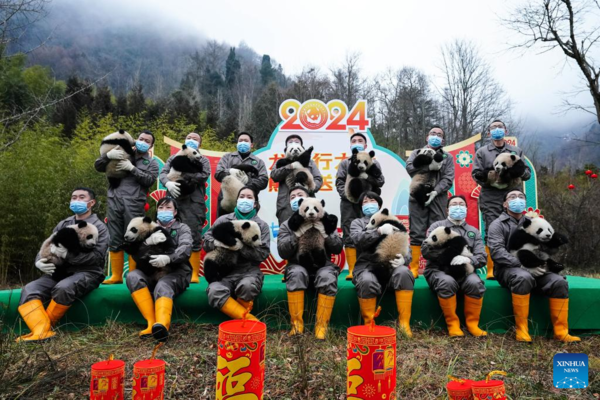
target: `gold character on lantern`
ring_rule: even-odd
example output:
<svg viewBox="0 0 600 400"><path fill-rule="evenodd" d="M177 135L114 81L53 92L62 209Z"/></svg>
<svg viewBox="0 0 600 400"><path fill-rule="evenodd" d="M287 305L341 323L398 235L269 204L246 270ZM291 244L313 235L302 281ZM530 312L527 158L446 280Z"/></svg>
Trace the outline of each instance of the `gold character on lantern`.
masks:
<svg viewBox="0 0 600 400"><path fill-rule="evenodd" d="M360 370L362 366L360 361L358 358L354 358L348 361L348 377L347 382L348 380L347 395L357 395L359 386L365 381L361 376L357 375L351 375L352 371ZM348 400L362 400L358 397L348 396Z"/></svg>
<svg viewBox="0 0 600 400"><path fill-rule="evenodd" d="M236 373L242 369L250 366L250 359L247 357L241 357L237 359L229 361L225 357L218 356L217 367L217 400L258 400L257 395L250 393L239 393L246 391L245 386L252 377L251 372Z"/></svg>

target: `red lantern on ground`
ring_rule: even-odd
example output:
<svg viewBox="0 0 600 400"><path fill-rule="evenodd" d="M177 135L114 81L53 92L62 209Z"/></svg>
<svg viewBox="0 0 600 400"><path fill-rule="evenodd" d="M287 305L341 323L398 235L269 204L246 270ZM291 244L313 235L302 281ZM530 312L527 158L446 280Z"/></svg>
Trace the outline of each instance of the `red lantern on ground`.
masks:
<svg viewBox="0 0 600 400"><path fill-rule="evenodd" d="M142 360L135 363L133 369L132 400L164 400L165 373L166 365L165 361L155 358L156 351L161 347L163 343L159 343L154 349L151 358L147 360Z"/></svg>
<svg viewBox="0 0 600 400"><path fill-rule="evenodd" d="M219 329L216 387L216 400L232 398L262 399L264 386L266 335L266 325L260 321L248 320L230 320L220 324Z"/></svg>
<svg viewBox="0 0 600 400"><path fill-rule="evenodd" d="M592 172L591 170L587 170L586 169L585 174L589 176L590 174L591 176Z"/></svg>
<svg viewBox="0 0 600 400"><path fill-rule="evenodd" d="M575 185L571 184L569 184L568 187L569 190L573 190L575 189Z"/></svg>
<svg viewBox="0 0 600 400"><path fill-rule="evenodd" d="M454 376L447 376L450 380L446 386L447 391L449 400L473 400L472 386L473 382L472 380L465 380L453 377Z"/></svg>
<svg viewBox="0 0 600 400"><path fill-rule="evenodd" d="M114 360L112 354L108 360L98 362L92 365L91 369L90 400L123 400L124 396L124 387L123 383L124 379L125 362L121 360Z"/></svg>
<svg viewBox="0 0 600 400"><path fill-rule="evenodd" d="M485 400L489 399L500 400L506 400L506 394L505 390L504 381L498 380L491 380L492 375L502 375L506 376L506 372L502 371L492 371L487 375L485 380L473 382L472 386L473 396L474 400Z"/></svg>

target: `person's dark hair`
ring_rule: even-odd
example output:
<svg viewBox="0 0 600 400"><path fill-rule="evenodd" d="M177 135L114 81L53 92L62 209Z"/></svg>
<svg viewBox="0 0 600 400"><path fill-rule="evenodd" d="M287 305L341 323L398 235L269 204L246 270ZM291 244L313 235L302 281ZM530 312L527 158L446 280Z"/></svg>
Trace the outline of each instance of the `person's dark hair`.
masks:
<svg viewBox="0 0 600 400"><path fill-rule="evenodd" d="M157 209L156 213L158 213L158 209L164 204L172 204L175 210L178 211L178 207L177 202L173 197L167 196L162 198L157 202L156 211ZM175 219L179 221L181 221L180 217L179 216L179 212L177 212L176 216L175 214Z"/></svg>
<svg viewBox="0 0 600 400"><path fill-rule="evenodd" d="M152 138L152 145L150 146L153 146L155 142L155 137L151 131L147 130L144 130L139 133L141 134L147 134L151 136Z"/></svg>
<svg viewBox="0 0 600 400"><path fill-rule="evenodd" d="M526 197L526 195L522 190L518 189L512 189L505 193L505 194L503 198L503 202L505 202L507 199L509 194L515 191L516 191L522 194Z"/></svg>
<svg viewBox="0 0 600 400"><path fill-rule="evenodd" d="M490 128L493 123L500 122L504 125L506 132L508 132L508 128L505 122L499 119L495 119L489 123L486 129L486 132L489 133L490 133L491 129Z"/></svg>
<svg viewBox="0 0 600 400"><path fill-rule="evenodd" d="M450 201L456 198L458 198L462 199L465 203L466 204L468 204L466 199L465 196L461 195L454 195L449 198L448 197L447 204L447 208L449 207L450 203Z"/></svg>
<svg viewBox="0 0 600 400"><path fill-rule="evenodd" d="M245 132L242 132L237 135L237 139L239 140L239 139L242 135L246 135L250 138L250 142L253 143L254 141L254 140L253 136L249 133L244 131Z"/></svg>
<svg viewBox="0 0 600 400"><path fill-rule="evenodd" d="M383 201L381 197L374 192L372 191L365 191L367 192L363 192L359 198L358 203L361 206L365 197L376 200L376 201L381 209L382 205L383 205Z"/></svg>
<svg viewBox="0 0 600 400"><path fill-rule="evenodd" d="M350 141L352 141L352 140L355 136L359 136L363 138L366 143L367 141L367 140L366 136L362 133L357 132L353 134L352 134L350 138Z"/></svg>
<svg viewBox="0 0 600 400"><path fill-rule="evenodd" d="M289 194L290 194L295 190L300 189L302 190L306 193L307 197L314 197L314 193L313 195L305 186L298 184L296 184L289 189Z"/></svg>
<svg viewBox="0 0 600 400"><path fill-rule="evenodd" d="M260 204L259 200L258 193L254 188L247 186L243 186L238 192L236 199L239 199L240 193L244 190L248 189L252 191L254 195L255 201L255 207L257 211L257 213L260 209Z"/></svg>
<svg viewBox="0 0 600 400"><path fill-rule="evenodd" d="M74 191L81 190L86 191L88 194L91 200L95 200L96 199L96 195L94 191L91 188L82 186L77 186L79 187L75 187L72 191L72 194Z"/></svg>
<svg viewBox="0 0 600 400"><path fill-rule="evenodd" d="M285 148L287 148L287 144L290 139L294 139L296 138L300 140L300 143L303 147L303 140L300 136L296 134L291 134L293 135L289 135L285 140ZM284 150L285 152L285 149Z"/></svg>
<svg viewBox="0 0 600 400"><path fill-rule="evenodd" d="M437 124L432 125L429 129L428 132L429 133L432 129L436 128L441 129L445 137L445 131L443 127Z"/></svg>

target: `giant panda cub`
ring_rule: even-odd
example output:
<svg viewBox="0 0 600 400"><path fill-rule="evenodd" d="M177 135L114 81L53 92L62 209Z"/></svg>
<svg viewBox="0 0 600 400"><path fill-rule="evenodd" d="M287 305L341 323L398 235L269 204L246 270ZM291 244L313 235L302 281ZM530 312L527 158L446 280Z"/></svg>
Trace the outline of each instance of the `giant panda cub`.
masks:
<svg viewBox="0 0 600 400"><path fill-rule="evenodd" d="M76 255L82 252L89 252L96 246L98 238L98 230L96 226L85 221L79 221L78 223L64 227L53 234L43 242L40 251L40 258L46 258L47 262L55 265L56 269L52 275L53 280L59 281L67 277L66 272L62 267L65 260L57 256L51 252L51 245L57 246L61 245L66 248L69 254Z"/></svg>
<svg viewBox="0 0 600 400"><path fill-rule="evenodd" d="M409 237L405 226L394 216L389 214L389 210L385 207L384 209L372 215L366 227L367 230L375 230L383 226L384 233L365 251L369 254L373 255L373 263L369 263L367 270L373 273L381 284L384 285L388 282L391 276L393 267L391 266L390 262L396 259L399 253L406 261L409 251Z"/></svg>
<svg viewBox="0 0 600 400"><path fill-rule="evenodd" d="M368 152L364 151L360 152L356 148L352 150L352 155L349 161L347 177L345 184L345 197L351 202L356 204L362 193L366 191L372 191L379 195L382 192L377 182L382 173L378 166L374 163L375 151Z"/></svg>
<svg viewBox="0 0 600 400"><path fill-rule="evenodd" d="M329 258L325 248L325 239L337 229L338 218L325 212L325 201L314 198L304 198L299 200L298 209L288 220L288 226L294 233L298 239L298 263L305 268L312 280L318 269L325 266Z"/></svg>
<svg viewBox="0 0 600 400"><path fill-rule="evenodd" d="M191 174L201 173L204 170L201 162L202 156L200 152L185 145L183 145L181 150L177 153L171 161L171 168L167 176L170 181L179 183L180 195L182 197L191 194L198 186L198 184L191 181Z"/></svg>
<svg viewBox="0 0 600 400"><path fill-rule="evenodd" d="M286 146L285 157L277 161L276 166L277 168L281 168L298 161L303 167L294 169L286 176L286 185L290 188L296 185L303 185L310 193L314 192L316 187L313 176L309 168L308 169L312 156L313 147L312 146L305 150L300 143L291 143Z"/></svg>
<svg viewBox="0 0 600 400"><path fill-rule="evenodd" d="M204 259L204 276L209 284L213 282L221 280L233 271L238 262L239 251L245 244L251 247L257 247L262 244L260 227L256 222L249 220L234 220L230 221L226 221L215 226L212 230L214 240L220 242L230 248L224 248L220 246L215 246L214 250L207 253Z"/></svg>
<svg viewBox="0 0 600 400"><path fill-rule="evenodd" d="M561 246L568 243L568 239L565 235L555 232L550 223L536 213L527 213L523 224L510 236L508 249L512 255L516 256L525 268L533 268L546 266L547 270L550 272L558 273L564 269L563 265L551 259L551 257L556 254Z"/></svg>
<svg viewBox="0 0 600 400"><path fill-rule="evenodd" d="M230 174L224 178L221 183L221 188L223 196L219 205L219 207L226 213L232 213L237 204L237 197L240 190L247 185L232 174ZM258 175L258 170L253 166L246 164L239 164L231 169L231 170L244 172L249 175Z"/></svg>
<svg viewBox="0 0 600 400"><path fill-rule="evenodd" d="M130 156L132 162L133 162L135 141L129 133L121 129L119 131L109 134L102 140L100 148L100 155L104 156L110 151L116 148L123 150ZM117 165L122 160L109 160L105 172L111 188L115 188L119 186L122 179L126 177L130 172L122 170L117 170Z"/></svg>
<svg viewBox="0 0 600 400"><path fill-rule="evenodd" d="M487 183L487 184L500 189L511 188L519 186L522 182L521 178L526 169L526 165L520 157L514 154L506 153L500 153L495 159L493 163L493 170L488 171L486 176L484 171L482 176Z"/></svg>
<svg viewBox="0 0 600 400"><path fill-rule="evenodd" d="M440 226L432 231L423 243L431 248L432 259L435 256L435 261L434 265L438 266L440 270L451 276L458 281L462 279L466 276L474 272L474 268L470 261L467 257L473 256L469 250L467 241L458 233L454 231L449 227ZM464 256L462 260L457 257ZM458 264L461 261L465 262Z"/></svg>
<svg viewBox="0 0 600 400"><path fill-rule="evenodd" d="M155 222L149 217L136 217L131 220L127 228L124 238L123 248L136 262L136 267L156 281L171 272L172 265L170 264L163 268L156 268L150 264L151 256L167 254L172 254L176 248L176 243L171 237L168 231ZM160 231L166 236L166 241L153 245L148 245L143 242L154 233Z"/></svg>
<svg viewBox="0 0 600 400"><path fill-rule="evenodd" d="M429 193L434 190L436 184L435 177L435 173L440 169L443 162L443 154L430 148L421 148L414 151L417 155L413 161L414 168L418 169L417 174L412 177L409 189L410 194L418 204L423 205L427 202ZM421 169L424 167L429 167L426 169Z"/></svg>

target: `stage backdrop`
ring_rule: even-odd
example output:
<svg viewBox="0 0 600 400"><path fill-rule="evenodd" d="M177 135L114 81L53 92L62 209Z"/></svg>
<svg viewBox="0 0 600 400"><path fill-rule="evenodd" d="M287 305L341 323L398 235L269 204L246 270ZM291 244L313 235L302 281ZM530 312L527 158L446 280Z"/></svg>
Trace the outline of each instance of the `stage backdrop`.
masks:
<svg viewBox="0 0 600 400"><path fill-rule="evenodd" d="M374 150L378 161L381 165L385 179L385 184L382 189L383 206L390 209L408 227L408 203L410 178L405 167L405 161L392 151L377 145L369 129L370 120L366 112L367 106L366 101L360 100L350 109L343 101L335 100L325 103L319 100L309 100L304 103L291 99L281 103L279 111L282 121L273 132L266 147L255 150L254 154L263 160L269 172L273 169L276 161L284 156L285 138L294 133L302 137L305 147L314 146L313 159L323 175L323 184L316 196L325 200L327 212L339 216L340 198L335 186L335 179L338 166L342 160L349 157L350 149L348 129L352 128L357 132L362 132L367 138L367 150ZM450 192L454 194L463 194L468 200L468 223L478 228L483 224L476 204L480 188L471 177L475 154L475 144L482 138L479 134L469 139L453 145L445 146L445 150L452 154L455 165L455 180ZM260 266L265 274L281 274L286 263L277 254L276 241L279 228L276 216L276 203L278 184L269 179L269 185L259 196L261 207L259 215L270 227L271 235L271 256ZM210 160L212 171L211 179L207 183L207 221L203 229L204 233L216 218L216 201L221 185L213 178L220 158L224 153L201 149L202 154ZM528 207L537 208L537 186L535 170L529 160L525 160L532 170L532 177L524 186L528 200ZM165 188L158 182L157 189L149 195L157 201L166 194ZM171 146L171 154L177 153L182 144L166 137L164 141ZM339 266L345 266L345 258L342 254L333 258ZM509 142L516 144L516 138L509 138ZM165 164L159 160L160 168Z"/></svg>

